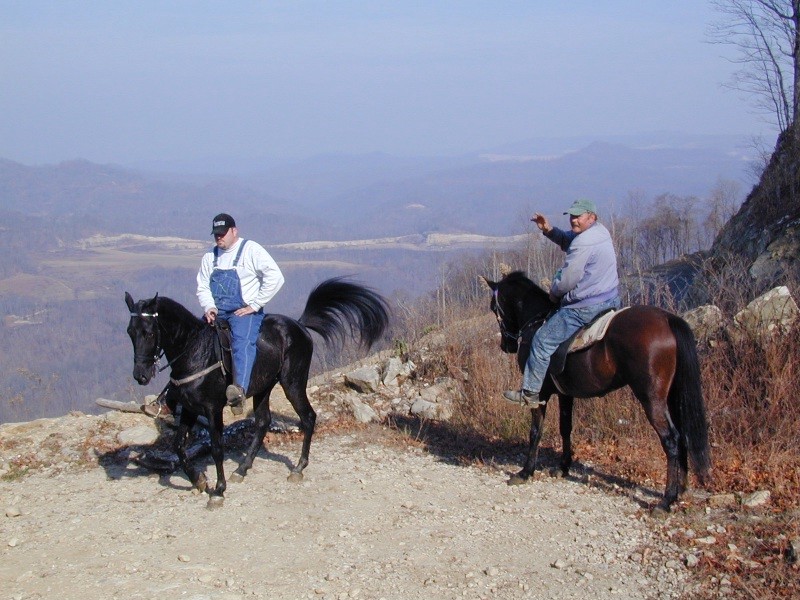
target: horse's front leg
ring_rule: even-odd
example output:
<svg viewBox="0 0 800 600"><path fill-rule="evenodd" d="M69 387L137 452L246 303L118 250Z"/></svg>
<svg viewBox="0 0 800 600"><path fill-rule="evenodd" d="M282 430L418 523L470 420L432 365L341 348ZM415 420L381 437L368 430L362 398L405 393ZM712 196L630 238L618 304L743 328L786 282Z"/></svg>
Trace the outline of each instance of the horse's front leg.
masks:
<svg viewBox="0 0 800 600"><path fill-rule="evenodd" d="M264 440L270 425L272 421L272 417L269 404L269 397L274 384L269 386L264 394L255 395L253 399L253 408L256 431L250 443L244 460L238 467L235 472L231 475L230 480L235 483L243 482L244 478L252 466L260 448L264 445Z"/></svg>
<svg viewBox="0 0 800 600"><path fill-rule="evenodd" d="M224 424L222 414L222 408L214 409L207 414L209 422L209 431L211 446L211 454L215 464L216 472L216 484L213 490L209 490L210 497L207 506L210 509L221 507L224 500L224 493L226 489L226 481L224 471L224 454L223 431Z"/></svg>
<svg viewBox="0 0 800 600"><path fill-rule="evenodd" d="M571 435L573 424L573 414L574 398L571 396L567 396L559 394L559 425L560 435L562 439L562 455L560 463L560 468L562 476L567 476L573 461L573 456L571 444Z"/></svg>
<svg viewBox="0 0 800 600"><path fill-rule="evenodd" d="M205 475L193 466L189 461L186 449L189 433L194 426L197 420L197 415L183 407L179 425L174 442L174 450L179 460L180 465L194 487L201 492L206 491L207 483Z"/></svg>
<svg viewBox="0 0 800 600"><path fill-rule="evenodd" d="M544 404L531 409L531 426L529 434L529 444L526 459L522 470L510 478L507 483L509 485L518 485L526 482L533 473L535 469L538 455L538 449L543 431L543 424L547 405Z"/></svg>

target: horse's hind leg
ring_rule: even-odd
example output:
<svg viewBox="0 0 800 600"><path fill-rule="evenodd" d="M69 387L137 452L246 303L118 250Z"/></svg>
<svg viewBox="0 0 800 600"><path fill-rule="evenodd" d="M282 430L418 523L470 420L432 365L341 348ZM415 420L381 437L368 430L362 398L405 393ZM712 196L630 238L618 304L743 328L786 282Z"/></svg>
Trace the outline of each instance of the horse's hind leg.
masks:
<svg viewBox="0 0 800 600"><path fill-rule="evenodd" d="M635 394L642 404L648 419L658 436L667 459L667 471L665 492L661 507L668 511L679 495L685 489L687 478L687 467L686 450L681 448L681 442L679 433L670 416L666 399L667 393L659 394L639 394L634 390Z"/></svg>
<svg viewBox="0 0 800 600"><path fill-rule="evenodd" d="M241 482L252 467L255 459L262 445L272 420L269 398L275 383L273 383L261 394L257 394L253 400L253 408L256 431L250 443L244 460L230 477L231 482Z"/></svg>
<svg viewBox="0 0 800 600"><path fill-rule="evenodd" d="M302 480L303 474L302 472L309 463L309 455L311 442L315 427L316 415L307 397L306 388L307 377L301 377L287 384L282 384L286 395L300 419L301 429L304 435L300 457L297 464L292 470L288 478L289 481L298 482Z"/></svg>

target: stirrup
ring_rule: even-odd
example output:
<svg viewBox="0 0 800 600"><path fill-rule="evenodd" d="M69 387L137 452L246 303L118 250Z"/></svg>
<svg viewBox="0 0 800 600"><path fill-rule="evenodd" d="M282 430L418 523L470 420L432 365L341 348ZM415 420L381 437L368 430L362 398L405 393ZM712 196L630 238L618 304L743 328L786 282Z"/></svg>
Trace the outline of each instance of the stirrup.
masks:
<svg viewBox="0 0 800 600"><path fill-rule="evenodd" d="M532 408L546 405L545 401L541 400L539 394L522 389L523 390L512 390L504 391L503 394L504 399L519 406Z"/></svg>
<svg viewBox="0 0 800 600"><path fill-rule="evenodd" d="M243 414L243 406L245 398L245 394L243 388L235 383L227 386L225 393L226 395L227 405L230 406L232 413L236 416Z"/></svg>

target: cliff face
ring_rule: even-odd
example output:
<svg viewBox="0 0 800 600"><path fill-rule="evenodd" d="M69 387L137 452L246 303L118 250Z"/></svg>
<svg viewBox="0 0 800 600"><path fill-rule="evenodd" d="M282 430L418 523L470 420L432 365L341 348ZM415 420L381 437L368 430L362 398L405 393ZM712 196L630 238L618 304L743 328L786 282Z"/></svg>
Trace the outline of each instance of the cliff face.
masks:
<svg viewBox="0 0 800 600"><path fill-rule="evenodd" d="M788 132L779 138L775 151L758 184L753 189L738 212L722 229L711 249L710 253L711 259L724 260L732 255L744 261L752 278L762 287L783 283L786 278L795 275L800 257L800 178L800 148L795 147Z"/></svg>
<svg viewBox="0 0 800 600"><path fill-rule="evenodd" d="M710 249L690 255L652 269L647 278L655 288L665 283L684 310L708 303L717 303L729 292L737 292L729 295L748 301L777 285L789 285L800 280L800 150L792 142L791 131L779 137L775 150L757 185L752 190L738 212L722 229Z"/></svg>

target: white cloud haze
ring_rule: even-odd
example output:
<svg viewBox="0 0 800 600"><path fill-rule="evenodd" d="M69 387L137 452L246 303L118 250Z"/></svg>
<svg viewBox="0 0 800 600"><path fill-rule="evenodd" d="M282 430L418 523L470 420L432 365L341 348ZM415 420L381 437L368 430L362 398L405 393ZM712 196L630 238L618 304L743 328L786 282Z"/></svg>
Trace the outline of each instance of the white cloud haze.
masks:
<svg viewBox="0 0 800 600"><path fill-rule="evenodd" d="M723 55L731 49L707 43L706 29L718 16L705 1L579 0L559 2L449 0L437 1L277 1L205 2L145 0L66 2L0 0L0 157L34 164L82 157L100 163L219 157L300 157L326 152L354 153L380 151L401 155L458 154L528 138L624 134L665 130L704 134L775 134L774 128L750 110L745 98L723 87L734 67Z"/></svg>

